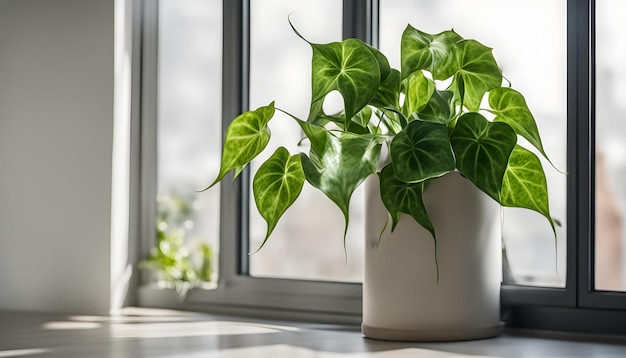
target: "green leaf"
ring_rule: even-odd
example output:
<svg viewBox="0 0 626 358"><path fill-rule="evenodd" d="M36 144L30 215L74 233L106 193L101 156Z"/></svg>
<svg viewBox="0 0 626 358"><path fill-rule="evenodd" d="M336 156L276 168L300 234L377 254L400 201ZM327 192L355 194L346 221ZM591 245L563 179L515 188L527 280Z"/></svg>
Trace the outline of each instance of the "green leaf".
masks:
<svg viewBox="0 0 626 358"><path fill-rule="evenodd" d="M365 134L369 133L368 129L368 125L370 122L372 114L372 109L368 106L366 106L358 113L352 118L346 131L357 134Z"/></svg>
<svg viewBox="0 0 626 358"><path fill-rule="evenodd" d="M449 91L442 91L436 90L431 97L427 105L416 115L419 119L430 122L439 123L447 125L451 122L454 116L454 109L452 105L453 93Z"/></svg>
<svg viewBox="0 0 626 358"><path fill-rule="evenodd" d="M501 205L509 207L517 207L530 209L542 214L549 222L556 237L555 225L549 211L549 204L547 186L547 182L543 168L538 157L527 149L517 145L511 154L506 171L504 176L501 199Z"/></svg>
<svg viewBox="0 0 626 358"><path fill-rule="evenodd" d="M387 127L389 131L395 135L403 129L407 125L408 121L400 111L387 107L377 110L376 110L376 116L381 119L381 122Z"/></svg>
<svg viewBox="0 0 626 358"><path fill-rule="evenodd" d="M349 220L349 205L351 196L354 191L368 176L376 171L380 155L381 145L381 139L372 135L355 135L347 132L338 137L323 129L317 129L307 123L302 123L303 128L308 128L304 131L312 134L310 156L300 153L306 179L309 183L320 190L339 207L344 215L346 225L344 233L344 240Z"/></svg>
<svg viewBox="0 0 626 358"><path fill-rule="evenodd" d="M298 120L297 121L305 135L308 139L311 145L310 154L317 161L320 156L326 151L330 137L334 137L326 129L320 126Z"/></svg>
<svg viewBox="0 0 626 358"><path fill-rule="evenodd" d="M234 168L234 173L233 177L236 178L240 175L243 171L245 167L245 165L241 165L241 166Z"/></svg>
<svg viewBox="0 0 626 358"><path fill-rule="evenodd" d="M379 108L389 107L394 108L399 108L400 80L400 74L396 69L392 69L390 73L386 78L378 89L376 94L370 103L370 104Z"/></svg>
<svg viewBox="0 0 626 358"><path fill-rule="evenodd" d="M451 30L445 31L434 35L422 32L408 25L403 32L401 39L401 67L402 79L406 78L414 72L422 70L426 70L430 72L435 80L444 80L450 77L456 70L453 60L453 50L455 45L463 38Z"/></svg>
<svg viewBox="0 0 626 358"><path fill-rule="evenodd" d="M347 123L343 114L337 115L330 115L320 114L314 122L309 122L309 123L322 127L331 122L335 124L340 130L357 134L365 134L370 133L368 129L368 125L370 121L372 113L372 109L368 106L366 106L354 116L353 116Z"/></svg>
<svg viewBox="0 0 626 358"><path fill-rule="evenodd" d="M528 140L545 158L549 160L544 150L536 122L528 107L522 94L513 89L504 87L501 87L490 90L489 94L489 103L493 112L496 116L493 121L496 122L503 122L508 124L515 130L517 134Z"/></svg>
<svg viewBox="0 0 626 358"><path fill-rule="evenodd" d="M380 182L380 193L382 201L392 218L392 231L394 230L399 220L401 213L408 214L418 223L426 229L435 237L435 233L434 228L423 202L424 182L416 183L406 183L396 178L392 164L388 164L379 174Z"/></svg>
<svg viewBox="0 0 626 358"><path fill-rule="evenodd" d="M400 180L406 182L419 182L423 180L440 176L455 169L455 164L449 138L447 132L447 126L440 124L416 120L411 122L400 132L395 137L392 141L390 147L390 153L396 177Z"/></svg>
<svg viewBox="0 0 626 358"><path fill-rule="evenodd" d="M503 179L510 155L516 145L517 137L514 130L507 124L499 122L495 123L490 122L480 114L471 112L465 114L460 117L450 138L456 158L458 170L484 192L499 202Z"/></svg>
<svg viewBox="0 0 626 358"><path fill-rule="evenodd" d="M342 122L341 125L343 127L343 121L345 120L343 116L337 116L337 118L333 118L333 116L329 116L324 113L323 108L323 100L311 103L309 118L306 120L314 125L323 126L330 121L336 122L335 120Z"/></svg>
<svg viewBox="0 0 626 358"><path fill-rule="evenodd" d="M235 118L228 127L225 138L221 161L220 171L216 179L207 189L213 186L221 180L230 171L234 169L237 176L248 163L254 159L266 146L270 138L270 132L267 126L268 123L275 113L274 101L270 105L259 108L253 111L246 112Z"/></svg>
<svg viewBox="0 0 626 358"><path fill-rule="evenodd" d="M375 95L381 83L381 76L378 60L366 44L356 39L348 39L343 41L326 44L310 44L313 50L312 67L312 97L309 121L315 121L321 110L321 104L327 94L334 90L338 91L344 99L345 113L346 118L351 118L370 102Z"/></svg>
<svg viewBox="0 0 626 358"><path fill-rule="evenodd" d="M390 74L392 69L389 64L388 60L384 54L377 49L371 46L366 44L367 48L372 52L378 63L380 74L380 78L379 82L382 83L385 81Z"/></svg>
<svg viewBox="0 0 626 358"><path fill-rule="evenodd" d="M405 95L403 106L403 112L408 116L414 113L422 110L426 107L435 91L435 83L426 77L422 71L418 71L413 73L402 82Z"/></svg>
<svg viewBox="0 0 626 358"><path fill-rule="evenodd" d="M268 225L267 232L262 244L257 251L263 247L283 213L290 207L300 194L305 180L305 177L299 155L290 156L288 150L283 147L279 147L270 158L260 166L253 180L253 191L256 205L260 214L264 218Z"/></svg>
<svg viewBox="0 0 626 358"><path fill-rule="evenodd" d="M485 46L474 40L463 40L457 44L454 51L455 65L459 70L454 74L454 79L451 87L462 100L465 106L471 111L478 111L480 104L485 93L494 88L499 87L502 83L502 74L493 56L491 48Z"/></svg>

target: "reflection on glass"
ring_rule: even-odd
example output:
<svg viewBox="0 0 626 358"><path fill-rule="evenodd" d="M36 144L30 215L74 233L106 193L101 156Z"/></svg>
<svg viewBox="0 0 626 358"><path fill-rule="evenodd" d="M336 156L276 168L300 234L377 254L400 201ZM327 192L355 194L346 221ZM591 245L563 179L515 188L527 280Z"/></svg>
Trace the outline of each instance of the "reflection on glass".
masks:
<svg viewBox="0 0 626 358"><path fill-rule="evenodd" d="M566 171L566 0L513 0L509 1L493 0L380 0L380 48L389 57L392 67L399 68L400 46L400 35L408 23L419 29L433 34L452 28L465 38L473 38L494 49L494 55L511 86L523 93L539 127L546 151L557 168ZM507 208L503 209L503 239L508 259L508 282L526 285L560 287L565 286L566 208L566 176L555 170L550 164L542 160L547 177L552 216L561 222L562 226L557 228L557 238L556 242L550 226L542 216L529 210Z"/></svg>
<svg viewBox="0 0 626 358"><path fill-rule="evenodd" d="M596 157L595 248L595 289L626 291L626 277L624 264L626 236L624 230L626 196L626 156L626 69L626 23L623 18L626 13L626 2L619 0L596 0Z"/></svg>
<svg viewBox="0 0 626 358"><path fill-rule="evenodd" d="M311 93L311 50L309 45L295 35L288 23L288 16L301 34L311 42L324 43L341 40L342 1L332 0L317 1L267 0L252 0L251 5L251 58L250 81L250 108L255 109L276 100L276 106L302 119L307 118ZM306 183L301 196L284 214L265 246L258 252L249 256L250 274L256 276L335 281L361 281L363 269L363 191L354 192L351 204L352 213L346 245L347 262L344 252L343 239L344 222L343 213L321 192ZM280 146L286 147L291 153L308 152L307 143L297 146L301 136L299 128L291 118L278 112L269 124L272 135L270 143L260 157L252 163L252 173L256 173L256 168ZM250 250L254 252L259 248L265 236L267 225L258 212L252 198L250 204Z"/></svg>
<svg viewBox="0 0 626 358"><path fill-rule="evenodd" d="M188 264L192 265L202 274L216 280L219 228L219 189L214 189L198 194L197 191L204 188L219 170L221 146L221 85L222 3L218 0L161 0L159 4L158 133L158 235L167 242L160 248L180 260L176 267L171 269L175 276ZM207 245L212 251L213 263L204 262ZM207 265L213 273L207 275Z"/></svg>

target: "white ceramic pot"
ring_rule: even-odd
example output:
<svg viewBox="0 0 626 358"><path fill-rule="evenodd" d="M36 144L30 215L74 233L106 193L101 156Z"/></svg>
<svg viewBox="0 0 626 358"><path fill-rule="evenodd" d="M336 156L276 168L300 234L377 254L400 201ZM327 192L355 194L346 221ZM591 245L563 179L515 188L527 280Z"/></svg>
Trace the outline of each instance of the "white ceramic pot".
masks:
<svg viewBox="0 0 626 358"><path fill-rule="evenodd" d="M424 195L424 201L437 235L437 252L440 276L437 283L434 244L431 234L407 215L403 215L394 232L390 233L391 221L378 243L378 238L388 216L387 212L380 198L378 176L372 175L366 182L366 238L365 271L363 287L363 333L367 338L403 341L449 341L485 338L498 335L501 329L500 317L501 251L501 225L499 205L456 171L445 175L432 183Z"/></svg>

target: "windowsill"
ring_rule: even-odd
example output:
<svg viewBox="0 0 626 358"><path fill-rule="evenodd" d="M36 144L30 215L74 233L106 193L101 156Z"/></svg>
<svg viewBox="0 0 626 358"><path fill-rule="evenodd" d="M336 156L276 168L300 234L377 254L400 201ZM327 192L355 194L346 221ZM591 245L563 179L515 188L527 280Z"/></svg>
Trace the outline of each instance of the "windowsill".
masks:
<svg viewBox="0 0 626 358"><path fill-rule="evenodd" d="M250 319L167 310L139 308L126 308L120 315L111 317L49 315L28 313L0 312L0 357L16 356L28 354L44 357L50 356L77 357L139 357L148 356L171 357L199 357L216 352L221 357L411 357L419 356L442 357L596 357L622 356L626 350L626 337L586 336L536 331L519 331L507 330L495 338L475 341L444 343L417 343L377 341L363 338L356 326L308 324Z"/></svg>

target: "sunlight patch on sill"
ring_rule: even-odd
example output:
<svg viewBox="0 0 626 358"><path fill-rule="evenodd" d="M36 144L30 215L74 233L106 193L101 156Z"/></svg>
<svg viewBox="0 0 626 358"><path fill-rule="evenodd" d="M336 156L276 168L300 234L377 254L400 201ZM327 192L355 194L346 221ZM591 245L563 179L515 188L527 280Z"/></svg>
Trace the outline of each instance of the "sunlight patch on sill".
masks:
<svg viewBox="0 0 626 358"><path fill-rule="evenodd" d="M177 316L72 316L68 319L75 322L96 323L109 323L113 324L130 323L148 323L185 322L189 322L191 317Z"/></svg>
<svg viewBox="0 0 626 358"><path fill-rule="evenodd" d="M270 358L278 357L303 358L315 357L320 358L396 358L417 357L442 358L495 358L494 356L474 355L468 355L431 349L419 348L409 348L390 350L386 350L378 352L368 352L346 353L329 352L283 344L278 345L264 346L260 347L258 346L245 348L225 349L220 350L219 358L241 357Z"/></svg>
<svg viewBox="0 0 626 358"><path fill-rule="evenodd" d="M50 349L36 348L34 349L26 349L8 350L4 350L0 351L0 358L9 357L16 357L32 355L39 354L50 353L51 351Z"/></svg>
<svg viewBox="0 0 626 358"><path fill-rule="evenodd" d="M207 316L201 313L180 311L167 309L146 308L136 307L125 307L111 315L107 316L83 315L74 315L67 318L71 321L82 322L119 323L150 323L183 322L196 321Z"/></svg>
<svg viewBox="0 0 626 358"><path fill-rule="evenodd" d="M47 322L42 325L42 328L48 330L81 330L96 329L102 326L100 323L92 322L87 322L65 321L53 321L51 322Z"/></svg>
<svg viewBox="0 0 626 358"><path fill-rule="evenodd" d="M294 327L264 324L222 321L201 321L197 322L157 323L133 324L113 324L111 327L111 334L113 338L125 339L132 338L165 338L188 337L215 336L245 335L258 334L265 334L300 331L299 328Z"/></svg>

